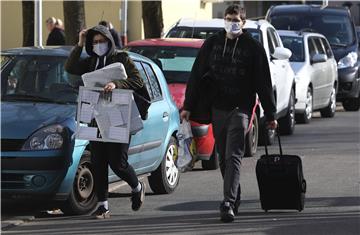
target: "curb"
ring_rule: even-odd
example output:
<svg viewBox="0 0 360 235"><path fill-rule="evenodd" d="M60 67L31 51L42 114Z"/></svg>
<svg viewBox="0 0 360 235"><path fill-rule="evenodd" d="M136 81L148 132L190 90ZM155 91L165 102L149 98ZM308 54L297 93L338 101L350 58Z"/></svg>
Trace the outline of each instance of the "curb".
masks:
<svg viewBox="0 0 360 235"><path fill-rule="evenodd" d="M1 222L1 231L4 231L16 226L23 224L23 223L31 221L35 219L35 216L16 216L12 217L9 217L4 220L3 219L2 217Z"/></svg>

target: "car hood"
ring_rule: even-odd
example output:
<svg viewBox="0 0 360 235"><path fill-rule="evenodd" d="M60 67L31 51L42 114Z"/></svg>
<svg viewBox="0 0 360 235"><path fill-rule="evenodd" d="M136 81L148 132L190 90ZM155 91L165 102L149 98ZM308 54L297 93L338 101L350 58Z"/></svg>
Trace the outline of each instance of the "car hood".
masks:
<svg viewBox="0 0 360 235"><path fill-rule="evenodd" d="M64 122L67 118L75 117L76 109L76 105L66 105L43 103L21 102L2 102L1 107L1 138L6 139L24 139L28 138L31 134L40 128L46 126L53 124L58 124Z"/></svg>
<svg viewBox="0 0 360 235"><path fill-rule="evenodd" d="M178 109L180 109L183 107L183 103L185 98L186 84L184 83L172 83L167 85L174 101Z"/></svg>
<svg viewBox="0 0 360 235"><path fill-rule="evenodd" d="M333 45L331 45L332 50L335 58L337 63L339 60L346 56L348 53L353 52L357 52L357 45L355 44L351 45L349 45L345 47L337 47Z"/></svg>

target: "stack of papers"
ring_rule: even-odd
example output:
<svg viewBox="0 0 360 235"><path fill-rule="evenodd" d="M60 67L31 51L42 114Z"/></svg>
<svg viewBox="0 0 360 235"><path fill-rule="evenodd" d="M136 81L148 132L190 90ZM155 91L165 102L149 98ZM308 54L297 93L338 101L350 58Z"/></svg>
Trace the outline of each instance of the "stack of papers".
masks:
<svg viewBox="0 0 360 235"><path fill-rule="evenodd" d="M125 79L127 78L127 74L123 64L119 62L108 65L102 68L82 75L82 79L85 87L103 87L108 83L115 80L120 80Z"/></svg>

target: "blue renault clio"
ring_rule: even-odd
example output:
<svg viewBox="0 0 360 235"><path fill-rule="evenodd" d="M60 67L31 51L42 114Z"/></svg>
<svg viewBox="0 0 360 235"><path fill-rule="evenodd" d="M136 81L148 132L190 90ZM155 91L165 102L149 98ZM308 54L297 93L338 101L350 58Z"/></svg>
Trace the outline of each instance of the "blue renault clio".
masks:
<svg viewBox="0 0 360 235"><path fill-rule="evenodd" d="M71 47L50 47L42 48L31 47L5 50L1 52L1 190L3 198L29 200L34 199L49 200L59 205L63 212L67 214L86 214L95 208L97 200L94 189L94 181L92 164L90 159L91 153L87 141L73 138L77 122L75 121L79 83L79 78L74 75L68 74L64 69L64 63L70 52ZM151 98L151 105L148 112L148 118L144 122L144 129L132 136L129 152L129 162L134 168L138 175L148 174L148 182L153 192L159 194L173 192L177 187L180 175L174 163L177 156L177 143L176 136L179 126L179 112L169 93L165 79L161 71L151 60L133 53L129 53L146 84ZM109 169L109 183L121 180ZM85 51L82 56L87 57Z"/></svg>

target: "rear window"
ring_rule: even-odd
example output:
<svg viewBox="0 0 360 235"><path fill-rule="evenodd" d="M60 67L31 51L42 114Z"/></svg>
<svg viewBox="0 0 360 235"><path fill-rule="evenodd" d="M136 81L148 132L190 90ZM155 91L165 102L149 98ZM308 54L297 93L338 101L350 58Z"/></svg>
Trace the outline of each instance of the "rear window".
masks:
<svg viewBox="0 0 360 235"><path fill-rule="evenodd" d="M313 16L309 15L304 16L304 14L296 13L287 14L289 15L284 14L280 15L274 15L270 17L270 22L276 29L281 30L294 30L311 29L326 36L326 37L331 45L340 46L345 46L353 44L356 36L354 35L353 26L349 18L345 16L335 15L317 15Z"/></svg>
<svg viewBox="0 0 360 235"><path fill-rule="evenodd" d="M195 60L199 50L198 48L179 47L161 46L131 46L127 48L127 50L140 54L147 57L152 60L161 68L166 79L167 83L186 83L189 78L193 64Z"/></svg>
<svg viewBox="0 0 360 235"><path fill-rule="evenodd" d="M165 37L170 38L194 38L205 39L213 35L219 31L223 29L224 28L201 28L183 27L174 27L176 28L172 28Z"/></svg>

